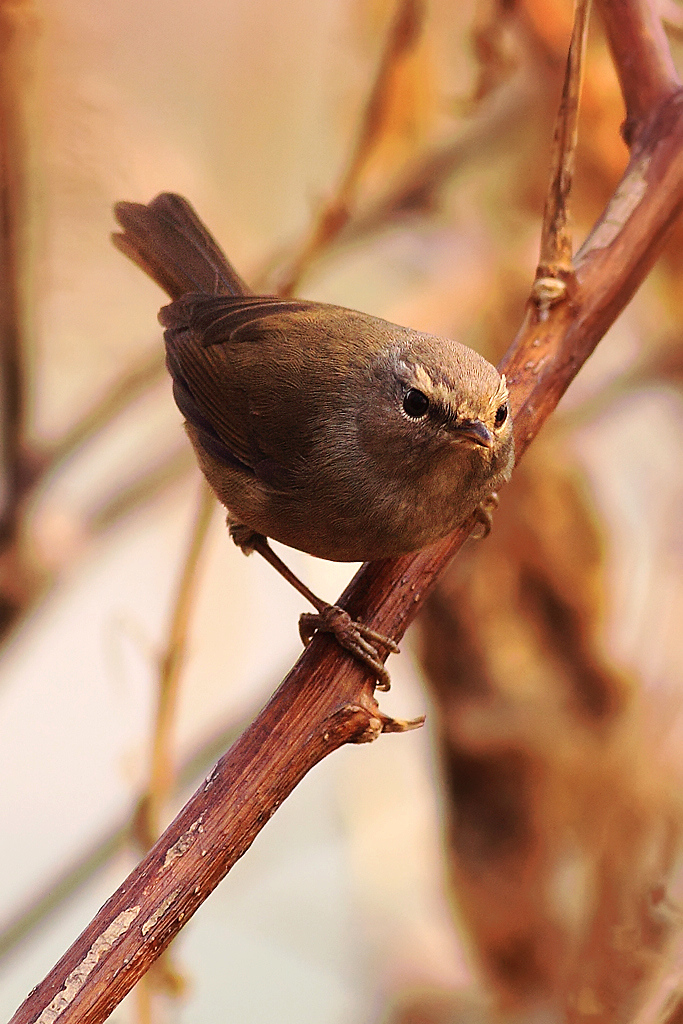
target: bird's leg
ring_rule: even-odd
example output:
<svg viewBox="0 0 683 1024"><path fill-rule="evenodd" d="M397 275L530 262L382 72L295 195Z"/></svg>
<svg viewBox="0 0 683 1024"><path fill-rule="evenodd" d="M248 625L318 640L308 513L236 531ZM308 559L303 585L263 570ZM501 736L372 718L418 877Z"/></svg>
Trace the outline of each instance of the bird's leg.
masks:
<svg viewBox="0 0 683 1024"><path fill-rule="evenodd" d="M476 540L483 539L488 536L491 530L493 514L499 503L497 492L493 492L485 498L475 510L473 514L475 525L471 534L472 538Z"/></svg>
<svg viewBox="0 0 683 1024"><path fill-rule="evenodd" d="M316 609L316 613L303 613L299 620L299 632L304 645L308 645L315 632L327 632L332 634L340 645L368 667L377 678L377 689L387 691L390 687L390 677L377 649L378 645L391 653L399 653L398 645L390 638L371 629L358 621L354 621L346 611L337 605L332 605L320 599L294 574L271 548L266 537L241 524L228 520L229 531L232 538L246 555L255 550Z"/></svg>

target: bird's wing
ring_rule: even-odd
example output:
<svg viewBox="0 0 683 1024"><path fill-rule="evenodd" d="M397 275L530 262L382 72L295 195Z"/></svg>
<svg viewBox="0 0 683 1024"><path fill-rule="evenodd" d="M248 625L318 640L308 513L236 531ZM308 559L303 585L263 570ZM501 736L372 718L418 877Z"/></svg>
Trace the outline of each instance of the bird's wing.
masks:
<svg viewBox="0 0 683 1024"><path fill-rule="evenodd" d="M319 305L309 302L258 296L235 297L188 295L161 310L159 317L165 331L167 364L173 380L176 403L188 422L195 427L205 448L222 463L251 473L275 486L286 486L295 462L304 456L314 411L302 379L311 350L318 346L310 318Z"/></svg>

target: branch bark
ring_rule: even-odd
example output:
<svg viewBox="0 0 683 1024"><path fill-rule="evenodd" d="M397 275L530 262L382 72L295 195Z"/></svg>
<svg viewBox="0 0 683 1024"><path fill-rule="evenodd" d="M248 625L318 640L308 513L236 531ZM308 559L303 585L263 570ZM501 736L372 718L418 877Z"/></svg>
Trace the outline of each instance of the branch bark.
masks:
<svg viewBox="0 0 683 1024"><path fill-rule="evenodd" d="M220 761L156 844L12 1018L12 1024L93 1023L103 1020L137 981L251 843L261 828L310 768L344 743L369 741L390 728L392 722L380 712L364 670L327 637L316 637L258 717ZM508 379L515 422L517 458L522 454L611 323L631 298L660 251L670 226L683 207L683 93L669 68L664 39L653 29L654 15L642 0L602 0L601 7L635 128L632 158L616 193L575 260L575 272L564 299L548 310L530 299L523 325L500 367ZM438 574L468 537L468 524L443 541L411 556L364 565L338 602L372 627L399 640L433 586ZM648 104L635 101L641 68L631 60L631 37L653 41L644 57L643 76Z"/></svg>
<svg viewBox="0 0 683 1024"><path fill-rule="evenodd" d="M641 130L650 114L681 86L671 55L657 4L649 0L600 0L599 5L626 107L626 119L621 129L628 146L634 141L637 131Z"/></svg>

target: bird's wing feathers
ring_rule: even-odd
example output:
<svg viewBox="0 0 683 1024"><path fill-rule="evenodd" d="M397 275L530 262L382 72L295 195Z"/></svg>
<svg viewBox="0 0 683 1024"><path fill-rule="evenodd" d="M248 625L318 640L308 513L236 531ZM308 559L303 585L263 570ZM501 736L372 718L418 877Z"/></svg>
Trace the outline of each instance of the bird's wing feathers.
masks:
<svg viewBox="0 0 683 1024"><path fill-rule="evenodd" d="M234 297L187 295L161 310L159 320L165 327L167 364L173 380L176 403L188 422L195 427L207 449L222 463L251 472L274 485L287 485L292 449L304 456L310 419L307 415L308 396L300 388L302 365L301 337L305 337L314 303L257 296ZM273 431L274 417L269 414L277 408L278 432ZM283 346L287 346L287 359L283 358Z"/></svg>
<svg viewBox="0 0 683 1024"><path fill-rule="evenodd" d="M282 299L276 296L214 296L201 293L187 295L160 310L159 319L163 326L171 330L191 329L197 335L197 342L204 347L229 342L232 332L243 326L278 313L287 313L304 311L312 306L310 302Z"/></svg>

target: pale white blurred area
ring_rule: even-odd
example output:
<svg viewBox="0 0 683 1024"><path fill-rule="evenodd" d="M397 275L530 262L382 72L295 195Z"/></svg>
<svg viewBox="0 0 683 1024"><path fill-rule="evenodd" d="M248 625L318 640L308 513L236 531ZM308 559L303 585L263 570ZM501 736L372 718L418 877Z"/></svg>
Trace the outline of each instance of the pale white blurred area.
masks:
<svg viewBox="0 0 683 1024"><path fill-rule="evenodd" d="M87 403L95 389L119 373L123 362L145 344L154 344L154 317L141 315L159 305L160 292L109 245L112 203L120 197L145 202L159 191L172 189L190 197L217 236L229 241L230 256L245 275L276 242L283 243L306 222L312 199L325 190L342 140L324 112L339 103L340 87L330 65L341 61L344 3L300 0L289 4L129 4L68 2L39 12L44 82L42 90L41 125L46 155L39 168L42 180L37 201L44 220L40 321L38 430L47 432L70 421L76 398ZM81 387L69 396L58 382L67 373L71 389Z"/></svg>
<svg viewBox="0 0 683 1024"><path fill-rule="evenodd" d="M278 812L244 858L185 929L177 954L190 986L177 1011L187 1022L234 1011L241 1020L342 1020L367 1017L383 990L400 981L462 982L466 975L441 893L437 828L427 731L338 752L316 768ZM124 814L141 784L147 756L155 677L155 654L164 635L176 570L192 517L197 480L190 480L95 544L61 588L17 635L0 677L0 771L3 777L0 925ZM178 756L221 721L237 720L264 700L298 652L296 625L301 600L255 558L245 559L229 541L217 510L203 568L178 721ZM135 862L123 854L0 965L0 1010L7 1016L72 941ZM394 690L382 702L387 711L411 717L424 705L406 654L393 666ZM336 565L326 580L322 566L300 556L292 562L332 596L350 569ZM130 999L114 1019L135 1020L134 1004Z"/></svg>
<svg viewBox="0 0 683 1024"><path fill-rule="evenodd" d="M165 297L110 244L116 199L148 200L163 189L189 197L246 278L301 232L340 174L358 108L374 71L382 33L343 0L295 0L285 5L252 2L145 4L70 1L34 9L36 121L31 157L35 175L31 196L35 317L32 333L30 431L41 442L55 441L141 356L162 346L156 314ZM105 526L94 527L101 509L146 468L187 447L165 375L108 428L58 466L32 501L26 528L37 560L60 577L14 636L0 663L0 929L127 814L146 777L159 657L197 504L199 473L189 467L155 497ZM187 1024L207 1020L330 1022L372 1019L396 984L463 984L469 977L442 890L438 825L429 732L424 730L339 752L317 767L278 812L246 855L183 931L176 953L188 992L163 1012ZM297 619L305 603L257 557L244 558L228 539L223 511L216 507L202 564L176 726L178 761L221 725L241 721L264 702L300 652ZM5 1020L48 971L134 865L137 851L121 852L0 963L0 1017ZM334 261L307 286L321 296L389 315L393 303L408 303L408 283L430 244L406 234L387 239L346 271ZM425 711L406 641L401 659L392 658L393 692L382 699L382 708L406 719ZM289 564L326 598L336 598L355 570L286 552ZM133 995L111 1017L122 1024L139 1019Z"/></svg>

